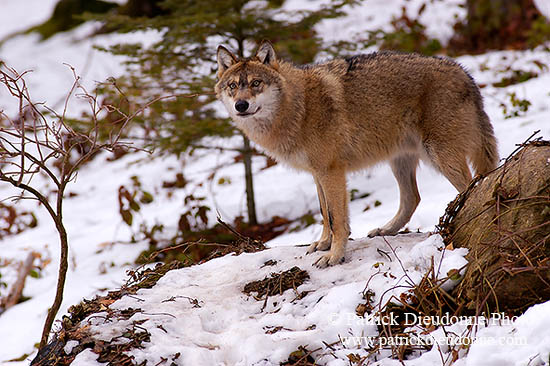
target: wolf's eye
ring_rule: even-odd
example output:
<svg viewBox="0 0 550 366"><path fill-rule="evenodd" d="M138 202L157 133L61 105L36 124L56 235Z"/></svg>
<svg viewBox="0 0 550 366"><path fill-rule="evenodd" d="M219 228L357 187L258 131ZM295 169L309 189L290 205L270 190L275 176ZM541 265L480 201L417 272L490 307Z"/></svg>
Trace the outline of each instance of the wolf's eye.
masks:
<svg viewBox="0 0 550 366"><path fill-rule="evenodd" d="M261 84L261 80L254 80L251 85L253 86L251 87L257 87Z"/></svg>
<svg viewBox="0 0 550 366"><path fill-rule="evenodd" d="M237 86L238 85L234 82L233 82L229 84L229 88L231 89L235 89Z"/></svg>

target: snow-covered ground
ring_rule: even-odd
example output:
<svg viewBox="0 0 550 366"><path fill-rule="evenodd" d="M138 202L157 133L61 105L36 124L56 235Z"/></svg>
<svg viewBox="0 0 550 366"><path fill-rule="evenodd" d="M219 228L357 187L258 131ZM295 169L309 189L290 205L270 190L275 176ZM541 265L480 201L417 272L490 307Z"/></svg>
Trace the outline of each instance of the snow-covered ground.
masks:
<svg viewBox="0 0 550 366"><path fill-rule="evenodd" d="M406 282L418 281L431 266L431 257L435 256L435 266L439 266L442 242L438 235L406 234L393 239L390 245L381 238L354 241L348 246L347 255L353 259L343 265L316 271L312 265L318 255L305 256L303 247L280 247L258 253L224 257L181 271L170 271L152 290L140 290L135 296L125 297L112 305L111 310L139 308L144 312L119 322L105 319L103 313L94 314L89 332L115 337L124 334L130 322L148 319L142 325L152 333L151 341L143 349L132 351L138 364L145 359L154 366L162 358L181 352L179 361L186 365L277 365L287 359L290 352L302 345L308 345L309 350L324 348L322 341L331 344L341 337L374 337L378 331L375 323L365 325L355 313L355 309L362 301L362 293L368 280L370 289L375 292L374 304L400 294L411 285ZM242 293L245 284L297 266L309 272L311 278L298 288L300 292L309 291L306 296L297 301L297 293L289 289L281 296L272 296L264 303ZM347 349L336 345L337 352L328 352L322 357L316 357L320 364L345 365L346 355L351 352L366 353L351 347ZM461 268L466 262L463 256L467 250L446 251L440 270L445 275L449 270ZM396 257L404 259L403 266L410 269L404 274ZM90 359L89 352L75 359ZM264 265L267 261L277 261L274 266ZM175 301L167 301L172 295L177 293ZM199 308L193 303L188 299L197 299ZM398 248L394 256L391 246ZM281 331L268 333L279 327ZM393 291L382 291L394 287ZM164 329L157 328L160 323Z"/></svg>
<svg viewBox="0 0 550 366"><path fill-rule="evenodd" d="M124 342L124 335L136 323L151 334L150 340L127 354L135 357L135 363L159 364L163 358L172 359L183 365L278 365L288 359L289 353L304 345L309 350L319 350L313 354L319 365L349 366L348 354L367 358L369 346L378 336L377 321L390 323L390 319L363 318L356 315L356 305L366 302L362 297L367 285L374 294L372 305L383 303L411 288L411 283L417 283L433 264L443 277L450 271L464 266L466 249L444 251L440 235L406 234L394 238L379 238L357 240L350 243L347 253L352 259L340 266L317 271L312 265L317 256L305 256L303 247L279 247L257 253L218 258L199 266L169 272L151 289L140 290L136 295L123 297L109 307L111 316L104 312L95 313L83 321L94 338L107 341L122 336L117 342ZM458 360L454 365L527 365L547 365L550 349L550 331L540 324L550 321L550 302L531 308L517 320L496 315L487 322L491 325L485 328L480 320L480 330L467 358ZM443 365L448 365L453 356L451 344L467 344L474 336L467 331L469 319L437 329L429 334L422 334L418 325L423 323L410 314L411 331L418 330L417 339L437 344L424 354L416 353L405 365ZM308 271L311 277L297 290L308 294L300 299L295 291L288 290L283 295L257 300L242 293L245 284L297 266ZM76 357L72 365L100 365L95 361L97 355L86 349ZM377 365L391 366L402 364L391 358L391 349L385 349L379 352ZM131 308L140 310L129 319L119 319L111 314ZM448 321L441 317L443 325Z"/></svg>
<svg viewBox="0 0 550 366"><path fill-rule="evenodd" d="M352 237L344 265L320 271L310 265L319 255L303 256L305 249L295 245L308 243L321 233L321 225L312 225L303 230L282 235L267 244L275 249L253 254L220 258L202 265L168 273L155 288L138 293L138 298L150 300L136 305L133 298L122 298L112 308L141 307L146 315L138 313L132 319L149 318L145 325L153 335L151 343L135 354L137 359L149 359L153 365L160 361L159 357L181 352L180 365L278 364L301 344L313 349L347 336L373 336L377 327L346 322L361 299L361 293L372 274L379 271L396 276L375 276L369 285L379 300L384 291L404 282L403 271L389 247L393 248L407 270L407 275L416 280L427 270L432 254L439 262L441 242L437 235L413 234L386 239L363 239L369 231L390 219L398 208L398 190L389 167L381 165L349 177L348 187L370 196L350 202ZM200 151L184 161L169 157L151 159L144 153L129 154L111 163L105 153L85 166L67 190L77 195L67 198L64 210L70 243L70 266L60 319L70 305L121 285L125 279L124 273L147 244L140 242L128 244L132 232L122 221L118 212L117 192L120 185L131 185L131 176L137 176L145 190L155 193L155 202L143 206L132 230L141 222L162 223L170 230L175 230L185 196L194 188L197 195L206 195L212 223L218 211L227 222L246 211L241 164L231 164L234 155ZM520 52L502 51L459 58L478 82L487 86L482 89L486 107L496 132L501 156L506 156L535 130L541 130L540 136L550 139L550 53L540 50ZM90 40L83 38L94 25L86 24L71 32L57 35L41 43L36 35L13 36L0 46L0 60L20 71L33 69L27 80L32 97L53 107L60 106L73 81L71 72L63 63L74 66L90 90L96 82L123 73L122 60L92 49L93 44L113 44L124 37L109 35ZM38 278L28 278L24 293L30 299L0 314L0 364L23 365L29 361L6 362L27 354L32 359L47 311L54 297L59 251L56 232L45 210L31 201L22 201L21 206L36 213L38 226L0 241L0 260L21 260L31 251L39 253L44 266ZM526 344L514 346L480 342L471 346L467 357L457 360L456 365L550 365L550 304L546 303L531 308L512 325L494 325L480 331L478 335L495 338L514 336L526 340ZM254 159L255 183L259 220L267 220L275 215L296 218L310 211L319 219L315 188L310 177L280 165L264 170L265 160L259 157ZM350 11L349 17L324 22L318 29L326 40L349 39L359 32L384 26L405 4L412 15L421 1L371 0ZM412 231L428 232L434 229L447 204L457 194L452 185L430 167L421 165L418 176L421 203L407 227ZM312 278L299 289L314 291L292 305L294 293L286 293L261 312L262 304L241 293L243 283L263 278L270 273L291 268L295 265L307 270ZM55 0L1 0L0 39L46 19L55 5ZM430 35L449 38L454 16L464 16L458 1L438 1L421 16ZM190 182L206 181L213 167L227 165L217 171L212 184L175 190L169 196L160 187L181 171ZM512 73L512 69L534 71L540 76L523 83L504 88L490 86ZM533 103L521 117L504 119L501 103L511 108L510 93ZM333 355L317 353L320 364L348 365L346 354L364 352L349 344L347 350L341 346ZM464 250L446 251L441 268L441 276L464 265ZM405 364L410 365L441 365L450 350L443 348L440 352L435 349ZM161 302L172 295L192 297L202 301L202 308L193 308L187 301ZM75 360L75 365L96 365L93 354L87 351ZM0 90L0 108L9 112L13 106L4 90ZM318 2L288 1L288 10L313 6ZM13 281L13 269L0 266L1 282ZM0 201L18 192L0 183ZM158 323L179 335L171 339L157 327ZM151 42L154 34L124 36ZM282 326L284 330L271 334L264 333L269 326ZM260 268L267 259L277 260L277 266ZM399 364L396 360L382 359L381 365ZM215 140L216 144L232 145L234 141ZM376 249L391 253L391 262ZM72 113L77 114L82 106L75 103ZM222 177L231 184L215 184ZM155 315L151 313L166 313L175 316Z"/></svg>

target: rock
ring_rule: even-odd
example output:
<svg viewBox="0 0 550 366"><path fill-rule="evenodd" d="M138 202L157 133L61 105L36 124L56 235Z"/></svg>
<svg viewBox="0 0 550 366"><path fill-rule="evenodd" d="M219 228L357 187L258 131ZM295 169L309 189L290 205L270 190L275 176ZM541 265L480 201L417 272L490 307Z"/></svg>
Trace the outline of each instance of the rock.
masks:
<svg viewBox="0 0 550 366"><path fill-rule="evenodd" d="M452 293L453 297L463 306L477 314L485 312L501 312L520 313L532 305L550 300L550 141L535 141L525 145L506 160L504 164L486 176L478 178L448 206L445 214L440 220L440 230L446 244L455 247L465 247L469 249L467 258L469 262L462 280Z"/></svg>

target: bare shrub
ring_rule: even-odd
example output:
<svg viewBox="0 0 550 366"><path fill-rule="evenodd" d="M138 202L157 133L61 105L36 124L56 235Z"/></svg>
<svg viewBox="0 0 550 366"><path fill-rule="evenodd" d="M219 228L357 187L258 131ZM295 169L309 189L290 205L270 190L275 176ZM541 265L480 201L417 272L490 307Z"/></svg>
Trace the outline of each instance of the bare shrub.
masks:
<svg viewBox="0 0 550 366"><path fill-rule="evenodd" d="M132 113L125 113L113 106L100 104L95 96L89 94L81 83L73 68L69 66L73 73L75 80L66 98L62 113L58 113L41 103L35 103L31 100L24 77L26 72L20 73L4 65L0 65L0 87L6 88L13 101L18 105L17 116L9 117L4 111L0 111L0 181L6 182L22 191L14 200L31 199L39 201L48 212L58 232L61 251L55 300L48 313L41 338L40 348L46 344L56 315L61 305L68 264L68 241L66 229L63 220L63 204L67 185L75 179L78 169L87 161L100 151L113 151L119 149L138 149L127 142L122 142L121 137L123 132L134 117L144 111L154 100L142 107L136 107ZM89 130L83 132L74 130L66 123L67 119L66 114L69 101L76 96L87 102L91 122ZM116 112L121 116L116 128L104 140L99 138L99 121L104 114ZM44 188L32 179L39 175L55 187L53 194L46 192Z"/></svg>

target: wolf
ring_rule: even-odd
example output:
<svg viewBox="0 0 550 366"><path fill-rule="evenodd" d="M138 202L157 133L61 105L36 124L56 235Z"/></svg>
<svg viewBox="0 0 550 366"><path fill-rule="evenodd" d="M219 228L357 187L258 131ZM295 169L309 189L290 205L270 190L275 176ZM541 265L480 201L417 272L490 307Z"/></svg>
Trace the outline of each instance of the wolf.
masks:
<svg viewBox="0 0 550 366"><path fill-rule="evenodd" d="M395 235L409 221L420 201L416 178L416 170L420 159L428 162L444 175L459 192L465 190L472 178L469 162L477 174L484 174L494 169L498 162L497 145L492 126L484 110L481 94L473 78L456 62L446 57L428 57L417 54L385 51L332 60L312 65L297 66L279 59L272 44L264 40L252 57L240 58L221 45L217 48L218 79L214 90L239 130L278 161L311 174L316 184L323 224L321 238L310 245L307 251L330 250L314 264L321 268L340 263L344 260L345 246L350 235L346 173L363 169L388 160L399 187L400 197L399 209L393 218L384 225L371 231L368 236Z"/></svg>

